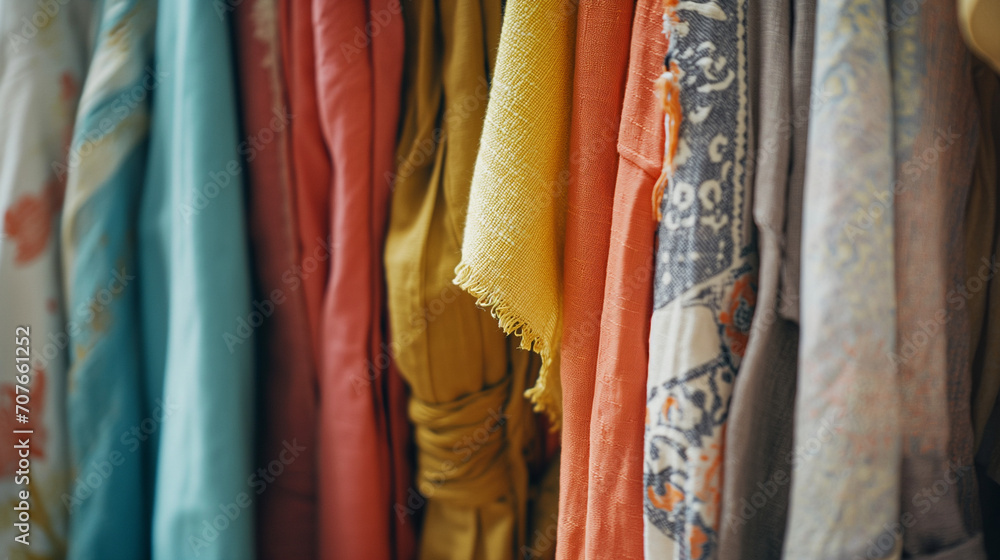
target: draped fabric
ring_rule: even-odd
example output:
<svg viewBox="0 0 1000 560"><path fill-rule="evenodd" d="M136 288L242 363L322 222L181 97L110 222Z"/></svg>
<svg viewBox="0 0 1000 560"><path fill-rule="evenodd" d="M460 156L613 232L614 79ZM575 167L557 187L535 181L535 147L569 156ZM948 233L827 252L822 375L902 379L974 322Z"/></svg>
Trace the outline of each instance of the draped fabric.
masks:
<svg viewBox="0 0 1000 560"><path fill-rule="evenodd" d="M981 285L967 286L970 333L970 359L972 375L972 419L975 441L975 469L979 486L983 520L982 528L988 559L1000 556L1000 520L1000 381L1000 325L995 318L1000 317L1000 283L997 279L1000 242L1000 200L997 181L1000 164L997 155L997 142L1000 137L1000 79L994 71L978 60L973 60L972 74L979 111L979 134L973 178L964 220L965 262L965 277L971 282L980 281Z"/></svg>
<svg viewBox="0 0 1000 560"><path fill-rule="evenodd" d="M561 419L561 388L559 382L560 345L562 333L562 275L573 77L573 60L576 26L576 3L565 0L528 1L512 0L505 8L493 87L479 146L461 250L462 260L456 268L455 283L477 298L477 304L490 309L504 331L521 337L522 347L539 353L543 362L536 384L527 393L538 411L545 411L557 428Z"/></svg>
<svg viewBox="0 0 1000 560"><path fill-rule="evenodd" d="M894 366L888 358L896 345L893 249L893 94L888 43L884 30L886 5L848 0L820 0L817 9L813 88L830 96L826 102L812 105L804 201L799 372L794 445L796 453L784 553L792 557L836 558L865 553L865 548L898 516L900 457L899 387ZM892 536L878 557L898 556L898 541ZM856 289L866 285L864 296Z"/></svg>
<svg viewBox="0 0 1000 560"><path fill-rule="evenodd" d="M660 0L640 0L636 5L632 28L628 75L617 142L618 163L600 329L600 341L590 431L590 443L586 554L588 558L626 557L637 558L642 555L642 471L645 388L648 363L649 318L652 311L653 261L655 227L650 200L663 158L664 134L659 104L654 92L654 83L660 69L666 46L662 30L662 8Z"/></svg>
<svg viewBox="0 0 1000 560"><path fill-rule="evenodd" d="M399 110L404 45L401 6L397 0L312 2L312 23L315 45L315 77L320 130L332 172L325 188L329 194L328 205L319 209L328 215L332 256L327 266L329 275L320 320L319 428L320 558L409 558L413 557L415 519L397 514L396 507L406 503L408 489L406 395L398 374L388 366L381 254L386 227L390 183L386 179L392 169ZM315 239L302 239L303 254L319 249ZM306 33L305 22L293 28L293 34ZM305 179L311 169L301 166L299 178ZM362 29L369 30L363 41L358 36ZM299 207L305 212L308 204L304 198ZM292 3L293 19L299 3Z"/></svg>
<svg viewBox="0 0 1000 560"><path fill-rule="evenodd" d="M976 132L969 57L960 41L950 2L926 2L915 16L901 21L887 19L901 8L895 1L860 12L852 2L819 2L814 84L831 87L831 102L813 105L810 146L821 133L833 146L810 149L805 212L802 339L795 445L809 454L796 465L785 554L826 559L866 553L869 557L984 558L979 528L976 482L971 466L975 443L970 420L969 315L953 287L966 284L961 225L971 178ZM862 302L849 293L862 283L876 291ZM924 489L945 485L947 495L929 498ZM853 187L846 188L842 176L849 161ZM837 309L820 307L820 302L839 301ZM894 269L895 285L882 285ZM946 128L953 123L967 133L959 134ZM820 420L832 414L831 427ZM873 496L862 503L854 495Z"/></svg>
<svg viewBox="0 0 1000 560"><path fill-rule="evenodd" d="M584 3L578 7L573 86L564 268L575 272L563 277L563 319L568 327L562 334L563 359L561 364L563 412L558 543L556 552L559 559L584 558L587 537L588 483L590 451L590 432L601 332L602 314L618 161L616 142L622 110L628 66L630 38L634 0L615 0L605 2Z"/></svg>
<svg viewBox="0 0 1000 560"><path fill-rule="evenodd" d="M97 18L97 36L72 135L61 229L63 274L69 359L67 406L73 485L71 494L64 502L71 517L67 557L74 560L148 557L151 544L152 485L157 441L163 433L164 423L178 419L179 396L168 397L148 389L143 358L140 287L147 279L140 271L140 241L137 234L138 208L142 197L151 117L150 100L153 90L162 87L168 74L152 62L156 4L148 0L118 0L101 3Z"/></svg>
<svg viewBox="0 0 1000 560"><path fill-rule="evenodd" d="M956 309L948 293L956 286L972 284L965 274L962 226L974 166L978 118L971 75L971 58L959 34L953 3L946 0L928 0L917 14L890 32L895 152L894 228L897 316L896 352L890 357L899 377L902 450L899 521L903 527L902 550L906 558L963 559L985 558L981 540L977 486L973 470L974 440L971 423L968 314L965 307ZM932 501L922 491L944 480L950 487L946 495Z"/></svg>
<svg viewBox="0 0 1000 560"><path fill-rule="evenodd" d="M517 349L517 337L506 337L486 311L476 307L475 300L452 284L459 256L475 160L486 111L502 19L500 1L477 2L420 0L406 5L405 95L396 169L390 177L394 183L385 258L392 340L389 349L412 394L409 410L417 451L417 474L406 501L394 508L402 521L411 524L424 515L418 558L505 559L520 557L526 545L529 477L526 453L534 439L534 421L521 395L533 369L530 353Z"/></svg>
<svg viewBox="0 0 1000 560"><path fill-rule="evenodd" d="M332 164L323 137L318 97L316 52L322 38L315 36L313 3L308 1L278 0L278 6L284 68L284 82L287 86L291 116L289 124L294 207L297 224L298 267L282 279L292 287L303 291L316 360L320 360L323 336L321 321L323 313L323 302L330 270L330 262L321 258L331 254L331 198Z"/></svg>
<svg viewBox="0 0 1000 560"><path fill-rule="evenodd" d="M272 461L280 462L282 471L269 486L253 488L259 504L256 531L258 557L262 559L316 558L317 523L316 494L316 365L304 291L301 287L303 257L299 241L299 224L291 165L291 124L290 89L296 78L285 63L281 26L286 23L284 5L275 0L256 0L233 13L241 89L254 92L242 105L243 140L239 146L247 162L248 229L253 251L255 309L264 316L258 333L255 357L260 388L256 463L270 470ZM307 253L312 269L329 260L326 243L318 253Z"/></svg>
<svg viewBox="0 0 1000 560"><path fill-rule="evenodd" d="M91 44L91 5L78 2L55 14L45 14L33 3L7 1L0 3L0 34L4 38L0 53L0 126L5 133L0 139L0 320L6 340L0 347L0 359L4 365L0 386L0 411L6 441L0 462L0 500L4 513L0 556L17 560L28 558L47 559L64 558L67 544L67 499L72 493L66 412L68 333L60 275L59 219L66 185L67 154ZM31 524L18 527L20 513L26 511L19 493L28 491ZM27 478L19 473L21 453L29 453L30 466ZM24 423L18 421L18 413L26 416Z"/></svg>
<svg viewBox="0 0 1000 560"><path fill-rule="evenodd" d="M975 445L983 457L976 461L989 468L990 476L1000 484L1000 397L1000 322L995 318L1000 317L1000 283L998 279L1000 256L1000 193L997 188L1000 177L1000 160L997 156L997 143L1000 139L1000 77L981 62L973 61L973 76L980 116L980 130L972 185L966 207L964 240L966 245L966 260L965 277L972 283L976 277L981 283L977 290L967 287L971 341L970 356L972 367L972 421L975 434Z"/></svg>
<svg viewBox="0 0 1000 560"><path fill-rule="evenodd" d="M811 98L811 73L814 38L815 0L792 0L751 4L748 26L751 108L756 129L753 206L760 257L759 278L756 309L740 371L734 383L724 453L722 510L719 559L742 560L781 558L793 465L792 434L798 355L798 278L802 203L809 107L811 102L822 103L825 99L821 91Z"/></svg>
<svg viewBox="0 0 1000 560"><path fill-rule="evenodd" d="M135 238L139 251L139 294L142 306L143 395L129 397L148 404L146 414L163 419L150 436L150 458L156 464L145 480L154 490L151 550L154 560L253 558L256 486L253 444L255 382L252 359L259 310L252 308L244 210L243 165L238 152L238 116L228 16L207 3L191 0L159 2L156 17L155 68L164 76L153 92L149 153ZM169 412L158 416L154 403L163 403ZM116 546L121 534L110 538L105 546Z"/></svg>
<svg viewBox="0 0 1000 560"><path fill-rule="evenodd" d="M648 417L645 436L645 548L647 557L690 559L715 558L718 548L726 422L733 382L745 351L756 299L757 270L749 200L748 156L749 122L747 67L747 3L741 0L715 3L710 11L685 2L677 5L676 22L665 16L671 34L668 54L683 74L679 94L683 114L673 172L662 205L654 284L654 308L650 330L650 358L646 408Z"/></svg>

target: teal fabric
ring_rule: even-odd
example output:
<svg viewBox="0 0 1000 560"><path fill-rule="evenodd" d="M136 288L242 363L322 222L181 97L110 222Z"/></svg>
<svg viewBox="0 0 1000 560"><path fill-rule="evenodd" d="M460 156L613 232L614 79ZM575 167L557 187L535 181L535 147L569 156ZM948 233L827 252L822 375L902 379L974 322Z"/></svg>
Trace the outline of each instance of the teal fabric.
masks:
<svg viewBox="0 0 1000 560"><path fill-rule="evenodd" d="M159 453L156 457L152 547L154 560L253 560L253 492L246 482L252 474L253 396L252 340L233 341L240 320L249 317L251 300L244 214L242 163L238 154L238 116L228 19L213 8L213 3L195 0L163 0L158 5L156 41L156 67L165 77L154 93L149 162L139 220L140 265L147 403L163 402L171 411L156 435Z"/></svg>
<svg viewBox="0 0 1000 560"><path fill-rule="evenodd" d="M140 393L143 384L139 327L139 278L134 232L145 167L148 135L150 91L156 79L150 75L156 2L145 0L106 0L97 9L98 32L77 115L68 157L67 184L62 221L62 254L70 368L68 374L67 409L72 472L72 493L62 498L71 515L67 556L72 560L105 560L142 558L148 555L150 494L145 489L145 480L150 473L145 428L155 432L155 425L143 422L150 412Z"/></svg>
<svg viewBox="0 0 1000 560"><path fill-rule="evenodd" d="M227 13L215 11L212 3L189 0L105 0L100 6L100 27L74 133L63 232L68 317L79 325L71 329L69 412L74 485L68 557L72 560L154 559L247 560L254 559L252 465L253 405L252 339L238 328L251 311L236 93Z"/></svg>

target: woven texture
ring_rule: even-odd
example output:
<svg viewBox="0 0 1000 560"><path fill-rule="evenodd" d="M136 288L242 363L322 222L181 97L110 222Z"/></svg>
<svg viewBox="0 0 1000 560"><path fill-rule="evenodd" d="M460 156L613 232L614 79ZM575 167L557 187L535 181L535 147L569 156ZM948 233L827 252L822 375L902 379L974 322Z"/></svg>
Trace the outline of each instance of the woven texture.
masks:
<svg viewBox="0 0 1000 560"><path fill-rule="evenodd" d="M477 303L490 309L505 332L520 335L524 349L532 349L542 356L542 366L536 385L527 392L538 410L544 410L558 427L561 415L561 393L559 371L562 316L561 294L573 68L576 22L576 4L562 0L513 0L507 4L494 77L469 199L460 264L456 268L455 283L477 298Z"/></svg>

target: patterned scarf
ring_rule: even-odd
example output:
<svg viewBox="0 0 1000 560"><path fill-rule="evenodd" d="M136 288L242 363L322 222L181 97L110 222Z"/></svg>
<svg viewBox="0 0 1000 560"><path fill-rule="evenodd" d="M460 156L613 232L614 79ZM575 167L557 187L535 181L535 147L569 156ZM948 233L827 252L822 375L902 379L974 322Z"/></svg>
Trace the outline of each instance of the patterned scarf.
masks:
<svg viewBox="0 0 1000 560"><path fill-rule="evenodd" d="M732 385L745 349L755 302L756 257L747 210L748 96L745 0L695 3L668 1L664 20L669 41L666 72L662 79L667 134L662 182L668 180L662 201L654 285L654 310L651 324L645 448L645 556L683 560L711 558L717 551L725 428Z"/></svg>

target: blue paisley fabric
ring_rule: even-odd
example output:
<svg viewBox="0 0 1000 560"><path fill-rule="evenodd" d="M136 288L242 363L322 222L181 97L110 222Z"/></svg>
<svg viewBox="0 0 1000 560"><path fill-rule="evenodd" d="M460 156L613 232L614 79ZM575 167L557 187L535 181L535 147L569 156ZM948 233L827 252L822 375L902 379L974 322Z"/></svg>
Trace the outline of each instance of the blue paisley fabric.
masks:
<svg viewBox="0 0 1000 560"><path fill-rule="evenodd" d="M673 171L663 202L655 266L654 309L651 323L644 470L645 494L645 557L687 560L714 558L718 545L724 438L732 385L745 349L756 297L756 252L747 213L748 94L747 61L747 3L742 0L676 3L677 21L669 31L668 57L678 63L682 117Z"/></svg>

